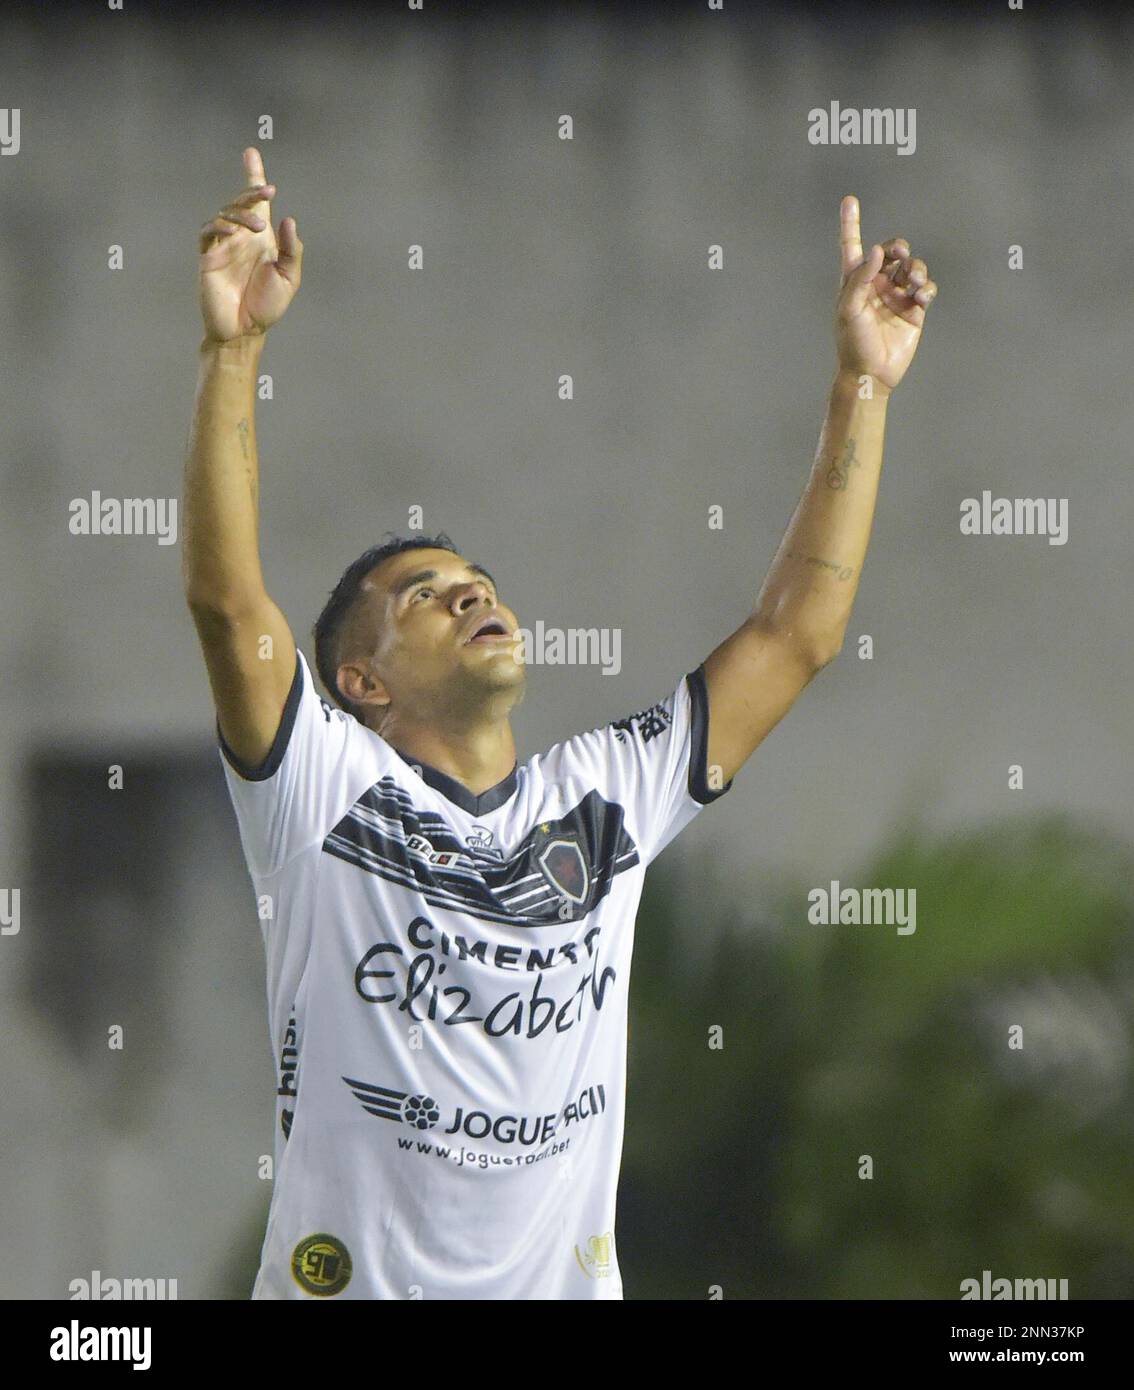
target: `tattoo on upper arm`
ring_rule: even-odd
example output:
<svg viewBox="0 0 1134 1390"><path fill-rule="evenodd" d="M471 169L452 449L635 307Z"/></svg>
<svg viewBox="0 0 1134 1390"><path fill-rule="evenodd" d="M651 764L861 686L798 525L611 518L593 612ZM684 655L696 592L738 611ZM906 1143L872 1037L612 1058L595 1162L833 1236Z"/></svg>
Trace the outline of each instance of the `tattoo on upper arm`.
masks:
<svg viewBox="0 0 1134 1390"><path fill-rule="evenodd" d="M845 581L851 578L854 573L853 568L814 556L806 556L796 551L788 551L786 558L800 560L809 565L828 571L839 581Z"/></svg>
<svg viewBox="0 0 1134 1390"><path fill-rule="evenodd" d="M249 422L247 418L243 418L238 422L237 429L240 439L242 454L245 459L249 459Z"/></svg>
<svg viewBox="0 0 1134 1390"><path fill-rule="evenodd" d="M833 461L826 477L828 486L834 490L844 490L847 486L850 468L859 466L860 461L856 455L856 440L849 437L841 458Z"/></svg>

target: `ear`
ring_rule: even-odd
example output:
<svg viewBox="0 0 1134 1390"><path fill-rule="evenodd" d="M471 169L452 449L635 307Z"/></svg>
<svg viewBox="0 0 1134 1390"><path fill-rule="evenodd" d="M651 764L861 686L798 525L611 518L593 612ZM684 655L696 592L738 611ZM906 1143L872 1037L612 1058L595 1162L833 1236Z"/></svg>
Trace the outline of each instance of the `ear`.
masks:
<svg viewBox="0 0 1134 1390"><path fill-rule="evenodd" d="M390 693L368 664L356 661L341 664L336 673L339 691L355 706L372 706L380 717L392 701Z"/></svg>

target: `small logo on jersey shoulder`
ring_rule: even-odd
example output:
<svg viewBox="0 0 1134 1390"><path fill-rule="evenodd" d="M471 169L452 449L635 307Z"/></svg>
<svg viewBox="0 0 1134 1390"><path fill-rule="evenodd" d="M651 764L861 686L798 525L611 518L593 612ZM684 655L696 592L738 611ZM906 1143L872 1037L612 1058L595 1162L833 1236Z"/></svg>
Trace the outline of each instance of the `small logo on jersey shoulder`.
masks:
<svg viewBox="0 0 1134 1390"><path fill-rule="evenodd" d="M613 1254L614 1233L611 1231L604 1234L591 1236L582 1251L577 1244L574 1248L577 1261L584 1274L589 1278L609 1278L613 1272L611 1267Z"/></svg>
<svg viewBox="0 0 1134 1390"><path fill-rule="evenodd" d="M333 716L342 721L347 721L354 717L340 709L333 709L331 705L323 698L319 696L319 703L322 708L325 720L329 723Z"/></svg>
<svg viewBox="0 0 1134 1390"><path fill-rule="evenodd" d="M660 702L620 720L613 721L611 726L619 743L625 743L627 734L637 733L643 744L648 744L671 727L673 718L665 702Z"/></svg>
<svg viewBox="0 0 1134 1390"><path fill-rule="evenodd" d="M539 868L553 888L562 896L579 906L586 901L590 888L590 877L586 858L575 834L559 832L552 835L544 846L536 850L535 857Z"/></svg>
<svg viewBox="0 0 1134 1390"><path fill-rule="evenodd" d="M352 1261L345 1244L335 1236L325 1233L317 1233L306 1238L294 1248L291 1265L293 1276L302 1289L313 1296L328 1297L340 1293L349 1283L352 1272Z"/></svg>

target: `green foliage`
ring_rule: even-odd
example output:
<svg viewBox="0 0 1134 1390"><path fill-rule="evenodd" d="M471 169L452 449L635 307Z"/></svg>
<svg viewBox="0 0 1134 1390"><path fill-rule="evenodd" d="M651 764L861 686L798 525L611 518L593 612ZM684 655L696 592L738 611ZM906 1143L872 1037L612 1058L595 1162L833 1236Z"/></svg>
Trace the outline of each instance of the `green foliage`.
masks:
<svg viewBox="0 0 1134 1390"><path fill-rule="evenodd" d="M1068 1278L1070 1298L1129 1298L1134 1292L1134 1129L1131 1122L1130 944L1134 910L1134 851L1088 826L1054 818L989 827L939 842L913 829L847 886L917 889L915 933L879 925L815 925L808 921L808 888L797 884L757 925L724 909L721 922L684 912L664 863L650 873L637 927L632 996L627 1132L618 1214L619 1254L628 1298L704 1298L715 1284L730 1298L957 1298L966 1277ZM703 966L690 985L688 959L695 944ZM724 1049L707 1044L712 1026L723 1026ZM1011 1026L1022 1026L1022 1048L1009 1047ZM859 1177L862 1155L873 1160L872 1178Z"/></svg>

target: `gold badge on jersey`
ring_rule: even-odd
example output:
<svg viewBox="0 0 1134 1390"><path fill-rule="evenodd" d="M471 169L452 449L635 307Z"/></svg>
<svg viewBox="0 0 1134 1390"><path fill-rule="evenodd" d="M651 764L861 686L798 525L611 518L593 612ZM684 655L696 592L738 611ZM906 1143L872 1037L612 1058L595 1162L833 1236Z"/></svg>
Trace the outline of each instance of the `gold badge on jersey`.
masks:
<svg viewBox="0 0 1134 1390"><path fill-rule="evenodd" d="M332 1296L341 1292L348 1284L352 1273L351 1257L344 1243L335 1236L325 1233L319 1233L307 1237L297 1245L293 1253L291 1265L293 1277L304 1291L318 1297Z"/></svg>
<svg viewBox="0 0 1134 1390"><path fill-rule="evenodd" d="M590 1278L605 1278L611 1275L611 1267L612 1249L614 1236L612 1231L601 1235L594 1235L589 1238L583 1251L576 1245L575 1252L577 1260L585 1275Z"/></svg>

